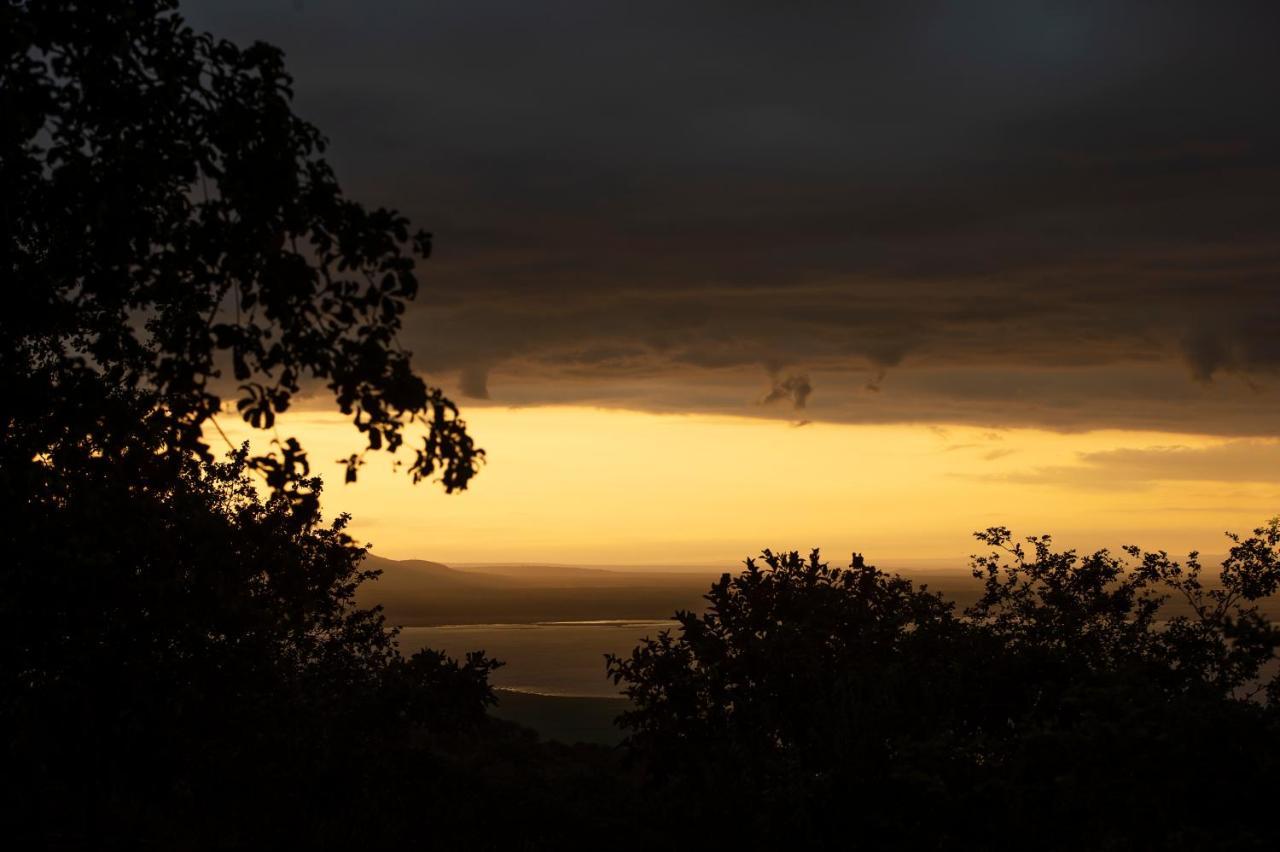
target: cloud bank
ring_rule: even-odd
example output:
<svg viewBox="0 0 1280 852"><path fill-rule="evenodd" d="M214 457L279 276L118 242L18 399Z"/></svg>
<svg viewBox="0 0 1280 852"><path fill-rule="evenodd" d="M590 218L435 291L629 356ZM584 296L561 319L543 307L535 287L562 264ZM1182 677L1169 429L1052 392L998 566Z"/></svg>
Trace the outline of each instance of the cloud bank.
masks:
<svg viewBox="0 0 1280 852"><path fill-rule="evenodd" d="M1280 77L1275 3L1046 3L1015 0L961 4L598 3L208 2L186 7L194 23L241 40L262 38L284 46L297 81L298 109L329 132L338 172L352 195L401 208L436 234L438 250L403 338L427 373L477 404L593 403L665 411L701 411L858 422L953 422L1077 429L1115 427L1241 435L1275 435L1280 409L1280 114L1274 108Z"/></svg>

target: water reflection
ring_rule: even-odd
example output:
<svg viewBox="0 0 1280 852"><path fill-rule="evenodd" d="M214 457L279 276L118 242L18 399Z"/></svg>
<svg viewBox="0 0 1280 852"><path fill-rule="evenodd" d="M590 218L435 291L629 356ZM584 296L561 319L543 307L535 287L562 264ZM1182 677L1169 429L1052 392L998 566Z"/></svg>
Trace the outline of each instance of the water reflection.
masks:
<svg viewBox="0 0 1280 852"><path fill-rule="evenodd" d="M481 650L507 664L491 677L493 685L500 688L547 695L593 697L616 697L619 691L605 676L604 654L627 654L643 638L673 627L674 621L597 620L593 621L547 622L519 624L478 624L404 628L400 637L401 652L408 654L424 647L433 647L457 658L472 650Z"/></svg>

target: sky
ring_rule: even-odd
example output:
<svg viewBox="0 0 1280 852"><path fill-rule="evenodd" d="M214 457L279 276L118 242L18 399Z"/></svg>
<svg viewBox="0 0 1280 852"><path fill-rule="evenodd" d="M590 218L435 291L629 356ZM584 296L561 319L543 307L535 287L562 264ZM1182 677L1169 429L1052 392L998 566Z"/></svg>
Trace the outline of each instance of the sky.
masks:
<svg viewBox="0 0 1280 852"><path fill-rule="evenodd" d="M695 414L658 414L568 406L471 408L468 424L488 452L488 463L466 492L454 495L411 481L380 458L367 463L355 485L343 485L339 459L359 445L346 419L332 412L289 413L278 424L282 434L299 435L328 486L321 500L331 514L350 512L354 537L390 558L426 558L451 563L521 562L728 569L767 546L778 551L821 547L829 559L843 564L855 550L885 568L963 569L977 547L971 532L1002 524L1026 535L1052 533L1059 544L1087 549L1131 543L1181 554L1195 548L1211 554L1225 552L1224 530L1246 530L1275 513L1280 501L1280 443L1272 439L1236 439L1116 430L1066 434L1047 430L881 424L813 423L802 428L767 418ZM253 438L247 425L223 418L231 442Z"/></svg>
<svg viewBox="0 0 1280 852"><path fill-rule="evenodd" d="M899 556L966 555L971 530L997 522L1082 543L1218 548L1222 528L1244 529L1280 511L1280 385L1280 112L1279 8L1274 3L1104 2L675 3L202 0L183 5L191 24L243 43L259 38L282 46L295 79L296 109L330 136L329 156L350 196L400 209L437 238L402 339L426 377L454 395L490 459L470 493L453 499L370 472L354 487L331 486L326 505L351 510L383 553L465 561L690 562L736 558L765 546L875 549ZM308 446L353 449L356 442L317 399L295 430Z"/></svg>

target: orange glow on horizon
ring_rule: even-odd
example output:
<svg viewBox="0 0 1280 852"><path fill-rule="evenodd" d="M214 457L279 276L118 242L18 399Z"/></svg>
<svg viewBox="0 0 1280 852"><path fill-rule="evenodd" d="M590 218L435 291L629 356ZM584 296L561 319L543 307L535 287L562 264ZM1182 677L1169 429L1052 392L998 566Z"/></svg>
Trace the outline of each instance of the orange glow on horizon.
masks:
<svg viewBox="0 0 1280 852"><path fill-rule="evenodd" d="M1131 543L1181 552L1195 547L1212 554L1224 550L1222 530L1248 530L1280 510L1280 487L1272 482L1192 478L1183 470L1165 479L1159 464L1173 446L1181 460L1224 447L1224 438L1112 430L1068 434L1026 429L995 430L964 426L810 424L800 428L774 420L698 415L664 415L575 407L475 407L464 412L471 432L489 460L467 493L447 495L429 482L414 486L385 453L370 453L357 484L343 485L338 459L359 448L361 437L341 415L306 411L282 417L278 433L299 438L328 487L322 501L327 514L350 512L354 536L384 556L454 562L550 562L629 565L714 565L728 568L763 548L806 550L817 545L837 563L855 549L889 568L895 560L948 559L960 570L975 549L971 531L1000 523L1023 535L1051 532L1060 543L1087 549ZM1153 459L1153 469L1113 476L1103 461L1117 450L1133 450ZM221 420L231 441L264 439L237 420ZM1270 453L1280 445L1262 442Z"/></svg>

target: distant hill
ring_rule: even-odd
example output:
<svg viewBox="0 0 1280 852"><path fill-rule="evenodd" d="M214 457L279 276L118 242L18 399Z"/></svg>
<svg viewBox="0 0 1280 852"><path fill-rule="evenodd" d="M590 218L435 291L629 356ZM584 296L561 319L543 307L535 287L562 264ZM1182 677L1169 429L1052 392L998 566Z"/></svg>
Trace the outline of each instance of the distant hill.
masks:
<svg viewBox="0 0 1280 852"><path fill-rule="evenodd" d="M499 575L458 570L441 563L418 559L394 560L368 554L364 562L364 567L383 572L376 583L383 595L411 594L417 592L450 589L473 589L506 587L511 585L509 579Z"/></svg>
<svg viewBox="0 0 1280 852"><path fill-rule="evenodd" d="M456 570L474 575L499 576L525 586L627 586L644 585L659 586L674 582L678 583L692 579L707 580L717 578L722 571L710 568L675 571L658 568L597 567L591 566L527 563L479 563L454 566Z"/></svg>
<svg viewBox="0 0 1280 852"><path fill-rule="evenodd" d="M366 557L365 567L383 572L376 581L362 585L357 599L362 606L382 605L391 623L407 626L478 623L529 623L538 621L665 618L678 609L700 609L703 595L718 573L620 571L572 566L515 565L469 566L465 570L426 560L392 560L371 554Z"/></svg>

